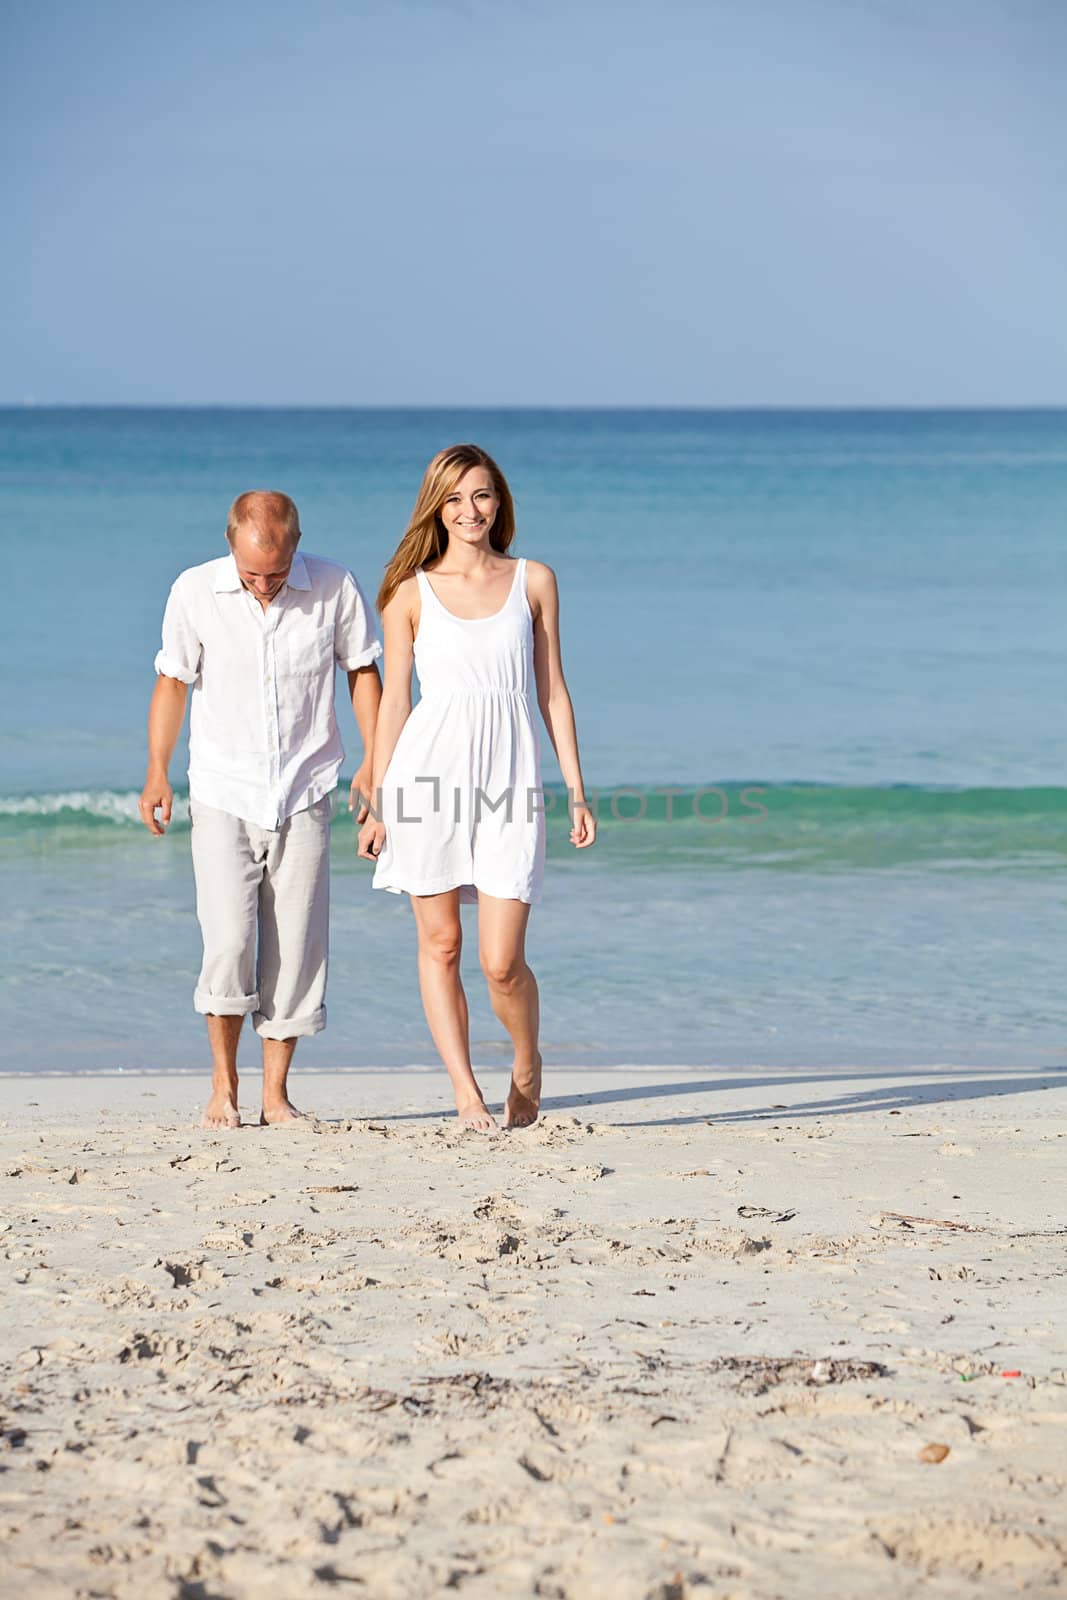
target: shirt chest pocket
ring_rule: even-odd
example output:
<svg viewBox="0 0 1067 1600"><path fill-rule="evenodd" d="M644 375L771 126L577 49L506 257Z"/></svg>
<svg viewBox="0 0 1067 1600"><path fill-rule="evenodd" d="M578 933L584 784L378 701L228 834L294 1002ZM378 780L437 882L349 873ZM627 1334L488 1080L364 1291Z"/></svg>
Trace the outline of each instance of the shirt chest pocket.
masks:
<svg viewBox="0 0 1067 1600"><path fill-rule="evenodd" d="M305 627L288 633L279 641L278 664L281 673L288 677L302 679L331 677L335 666L333 624L315 628Z"/></svg>

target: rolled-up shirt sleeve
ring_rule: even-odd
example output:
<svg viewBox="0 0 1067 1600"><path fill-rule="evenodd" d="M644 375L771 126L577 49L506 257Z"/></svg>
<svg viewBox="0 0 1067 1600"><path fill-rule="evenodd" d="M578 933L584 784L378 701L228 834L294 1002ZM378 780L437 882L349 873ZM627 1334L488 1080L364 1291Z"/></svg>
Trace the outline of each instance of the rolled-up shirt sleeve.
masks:
<svg viewBox="0 0 1067 1600"><path fill-rule="evenodd" d="M338 665L344 670L349 671L369 665L381 655L382 649L371 621L370 609L358 582L350 572L345 571L335 627L335 654Z"/></svg>
<svg viewBox="0 0 1067 1600"><path fill-rule="evenodd" d="M162 627L162 646L154 659L155 674L173 678L187 685L193 684L201 672L202 643L184 601L179 583L175 583L170 592L165 610Z"/></svg>

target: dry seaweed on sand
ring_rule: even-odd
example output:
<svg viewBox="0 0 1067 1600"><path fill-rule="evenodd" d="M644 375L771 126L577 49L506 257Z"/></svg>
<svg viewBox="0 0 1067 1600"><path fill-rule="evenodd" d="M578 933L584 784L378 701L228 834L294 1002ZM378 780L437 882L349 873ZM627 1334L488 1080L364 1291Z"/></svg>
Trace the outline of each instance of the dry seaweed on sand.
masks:
<svg viewBox="0 0 1067 1600"><path fill-rule="evenodd" d="M874 1214L871 1219L872 1225L879 1226L885 1222L895 1222L905 1229L921 1226L943 1228L966 1232L980 1232L987 1231L975 1224L947 1219L925 1217L891 1211L881 1211Z"/></svg>
<svg viewBox="0 0 1067 1600"><path fill-rule="evenodd" d="M823 1386L856 1380L866 1380L888 1376L888 1369L880 1362L847 1358L824 1358L744 1356L730 1356L717 1359L708 1364L708 1370L729 1372L737 1375L739 1391L750 1393L761 1393L781 1383L798 1383L810 1386Z"/></svg>

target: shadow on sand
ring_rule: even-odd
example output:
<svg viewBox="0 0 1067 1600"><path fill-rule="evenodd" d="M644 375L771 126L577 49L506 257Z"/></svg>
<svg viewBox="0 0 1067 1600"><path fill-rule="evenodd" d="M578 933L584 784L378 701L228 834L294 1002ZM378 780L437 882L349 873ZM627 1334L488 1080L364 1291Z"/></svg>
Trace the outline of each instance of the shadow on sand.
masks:
<svg viewBox="0 0 1067 1600"><path fill-rule="evenodd" d="M1034 1074L1023 1069L1004 1069L995 1075L969 1076L964 1069L951 1073L935 1068L926 1071L811 1074L800 1072L770 1076L754 1074L684 1081L648 1081L568 1095L545 1094L541 1112L548 1113L682 1099L691 1103L680 1114L630 1119L623 1116L616 1120L634 1127L678 1126L708 1122L772 1122L864 1113L886 1113L930 1105L1033 1093L1067 1085L1067 1068ZM717 1110L716 1098L726 1092L746 1094L773 1088L787 1093L786 1103ZM375 1120L391 1122L437 1120L443 1111L435 1111L386 1114ZM801 1098L802 1085L840 1085L840 1089L817 1098ZM875 1087L856 1089L856 1083L874 1080Z"/></svg>

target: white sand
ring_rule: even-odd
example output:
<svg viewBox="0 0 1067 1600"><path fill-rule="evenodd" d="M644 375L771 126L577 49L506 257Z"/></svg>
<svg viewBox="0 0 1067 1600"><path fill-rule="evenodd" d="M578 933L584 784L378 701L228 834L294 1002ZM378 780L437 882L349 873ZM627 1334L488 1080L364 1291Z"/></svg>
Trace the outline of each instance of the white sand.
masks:
<svg viewBox="0 0 1067 1600"><path fill-rule="evenodd" d="M205 1090L194 1077L0 1080L4 1280L0 1425L0 1594L236 1600L358 1594L401 1600L444 1594L667 1600L1048 1594L1067 1586L1065 1325L1063 1092L1035 1074L932 1070L919 1075L633 1071L551 1074L546 1119L533 1131L480 1140L453 1127L444 1074L294 1075L296 1099L321 1120L296 1128L204 1134L189 1125ZM931 1442L950 1449L939 1465L918 1459ZM252 1078L244 1081L245 1115L257 1109Z"/></svg>

